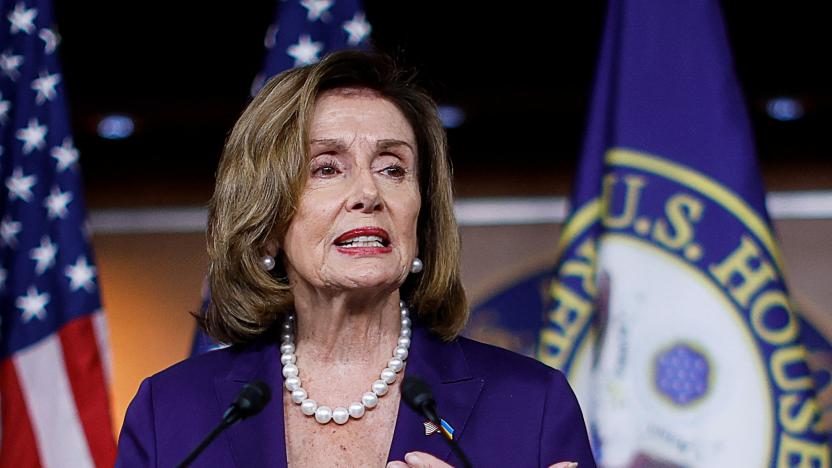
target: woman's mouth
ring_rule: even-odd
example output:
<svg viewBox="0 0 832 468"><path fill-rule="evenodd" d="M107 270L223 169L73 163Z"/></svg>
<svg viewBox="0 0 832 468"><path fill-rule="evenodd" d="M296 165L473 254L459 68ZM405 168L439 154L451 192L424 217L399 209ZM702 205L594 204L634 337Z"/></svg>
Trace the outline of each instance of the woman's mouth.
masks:
<svg viewBox="0 0 832 468"><path fill-rule="evenodd" d="M363 227L348 231L339 236L334 242L339 252L351 254L371 254L386 253L392 251L390 245L389 236L385 230L375 227Z"/></svg>
<svg viewBox="0 0 832 468"><path fill-rule="evenodd" d="M385 246L384 242L382 238L378 236L360 236L335 244L341 247L351 248L364 247L383 247Z"/></svg>

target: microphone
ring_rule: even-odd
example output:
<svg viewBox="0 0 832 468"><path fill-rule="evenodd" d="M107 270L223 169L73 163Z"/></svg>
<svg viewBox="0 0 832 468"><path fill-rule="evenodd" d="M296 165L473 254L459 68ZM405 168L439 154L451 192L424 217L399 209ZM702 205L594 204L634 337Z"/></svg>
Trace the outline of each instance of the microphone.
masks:
<svg viewBox="0 0 832 468"><path fill-rule="evenodd" d="M420 378L410 374L406 374L401 385L401 391L402 397L408 406L434 424L438 427L441 427L441 419L437 411L437 406L431 390L428 384ZM445 437L443 433L442 439L446 441L452 450L462 463L463 467L468 468L472 467L470 462L455 440Z"/></svg>
<svg viewBox="0 0 832 468"><path fill-rule="evenodd" d="M269 403L271 396L271 392L267 384L261 381L253 381L244 385L233 402L224 413L221 421L206 437L176 468L184 468L190 465L196 458L220 433L235 423L258 413Z"/></svg>
<svg viewBox="0 0 832 468"><path fill-rule="evenodd" d="M258 413L263 409L270 400L271 394L269 387L263 381L253 381L246 384L238 394L235 400L223 414L222 420L229 425Z"/></svg>

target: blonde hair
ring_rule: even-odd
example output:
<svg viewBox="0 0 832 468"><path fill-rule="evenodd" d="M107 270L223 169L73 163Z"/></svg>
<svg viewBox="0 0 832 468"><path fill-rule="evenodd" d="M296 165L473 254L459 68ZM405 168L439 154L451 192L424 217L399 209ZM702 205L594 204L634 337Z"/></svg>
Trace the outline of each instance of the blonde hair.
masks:
<svg viewBox="0 0 832 468"><path fill-rule="evenodd" d="M457 336L467 321L468 307L460 276L460 240L453 212L452 169L447 153L446 137L434 101L388 58L369 52L343 51L326 56L320 63L286 71L272 78L252 100L234 126L226 142L217 173L215 192L210 202L207 239L211 304L205 315L199 317L201 326L213 337L225 343L246 343L267 332L277 319L294 308L291 287L263 269L258 262L268 239L282 238L291 222L307 176L308 152L308 129L317 96L328 90L343 88L367 88L395 104L408 120L416 135L422 208L417 223L418 248L425 267L422 273L409 276L400 289L401 295L423 322L444 339L449 340Z"/></svg>

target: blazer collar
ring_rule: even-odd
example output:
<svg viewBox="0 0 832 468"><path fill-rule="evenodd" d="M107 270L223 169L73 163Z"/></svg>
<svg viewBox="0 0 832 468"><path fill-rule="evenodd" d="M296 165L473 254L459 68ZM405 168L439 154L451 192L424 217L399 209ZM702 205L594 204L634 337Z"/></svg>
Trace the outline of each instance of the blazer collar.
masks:
<svg viewBox="0 0 832 468"><path fill-rule="evenodd" d="M272 400L261 413L228 429L226 433L230 443L235 462L239 466L266 466L270 465L287 466L283 409L283 381L278 349L273 339L263 339L240 351L229 374L216 378L215 387L219 407L223 410L232 402L244 384L255 379L265 381L272 390ZM418 323L414 323L410 352L404 373L421 377L432 389L438 408L439 415L454 428L454 440L461 441L464 430L484 384L483 380L472 375L458 341L444 342ZM438 433L426 437L423 418L401 400L388 460L403 460L406 453L413 451L423 451L450 462L451 450Z"/></svg>
<svg viewBox="0 0 832 468"><path fill-rule="evenodd" d="M271 339L264 338L241 350L234 360L233 366L228 375L219 377L215 381L216 394L220 407L224 410L234 399L244 384L253 380L263 380L272 391L272 399L262 412L229 428L226 432L235 463L238 467L255 466L288 466L285 443L283 405L283 385L282 368L276 343ZM270 338L276 335L266 333Z"/></svg>
<svg viewBox="0 0 832 468"><path fill-rule="evenodd" d="M482 389L484 381L472 375L460 345L457 341L443 342L426 328L417 324L413 328L410 353L405 370L405 374L419 376L431 387L439 415L454 428L454 438L458 443L462 438L465 427ZM450 463L451 448L442 440L442 434L425 435L424 418L415 412L402 400L399 407L398 416L389 456L389 460L403 460L405 454L411 451L424 451Z"/></svg>

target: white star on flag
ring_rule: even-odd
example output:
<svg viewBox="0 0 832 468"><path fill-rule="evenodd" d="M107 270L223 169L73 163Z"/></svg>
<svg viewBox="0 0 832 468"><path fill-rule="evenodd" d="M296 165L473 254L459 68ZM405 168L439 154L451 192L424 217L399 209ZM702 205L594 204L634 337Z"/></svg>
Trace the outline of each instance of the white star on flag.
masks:
<svg viewBox="0 0 832 468"><path fill-rule="evenodd" d="M0 240L4 246L15 247L17 243L17 235L22 231L22 225L20 222L14 221L7 215L0 223Z"/></svg>
<svg viewBox="0 0 832 468"><path fill-rule="evenodd" d="M96 268L88 264L86 258L83 256L79 256L75 264L66 266L65 273L70 280L70 288L72 291L76 291L82 288L88 292L92 292L95 286L93 280L96 274Z"/></svg>
<svg viewBox="0 0 832 468"><path fill-rule="evenodd" d="M352 19L344 23L343 29L348 35L348 44L355 46L362 42L371 32L371 24L367 21L364 13L359 12L354 15Z"/></svg>
<svg viewBox="0 0 832 468"><path fill-rule="evenodd" d="M38 78L32 81L31 89L37 92L35 99L35 102L39 105L43 104L46 100L50 100L54 98L56 94L55 88L61 79L59 74L49 74L45 72L41 72Z"/></svg>
<svg viewBox="0 0 832 468"><path fill-rule="evenodd" d="M6 186L9 191L9 198L13 200L16 198L24 201L29 202L33 195L31 189L36 183L37 177L33 175L24 176L21 167L16 167L10 177L6 181Z"/></svg>
<svg viewBox="0 0 832 468"><path fill-rule="evenodd" d="M46 314L45 306L50 302L50 295L45 292L39 294L35 286L29 286L26 296L19 296L16 300L15 305L20 309L22 314L21 318L24 323L30 322L33 318L37 318L43 320Z"/></svg>
<svg viewBox="0 0 832 468"><path fill-rule="evenodd" d="M5 52L0 55L0 67L5 75L9 77L13 82L19 77L20 73L18 69L23 63L23 56L10 54L12 52Z"/></svg>
<svg viewBox="0 0 832 468"><path fill-rule="evenodd" d="M319 55L323 47L322 42L312 42L310 35L300 35L298 43L288 47L287 52L288 55L295 59L294 67L308 65L318 62L320 60Z"/></svg>
<svg viewBox="0 0 832 468"><path fill-rule="evenodd" d="M4 100L0 92L0 124L5 124L8 119L8 113L11 107L10 101ZM0 151L0 156L2 153Z"/></svg>
<svg viewBox="0 0 832 468"><path fill-rule="evenodd" d="M38 150L42 149L45 143L44 139L48 131L46 125L40 125L36 118L31 118L27 127L19 129L16 133L15 136L24 143L23 150L22 148L24 154L30 154L36 147Z"/></svg>
<svg viewBox="0 0 832 468"><path fill-rule="evenodd" d="M39 31L38 37L44 41L44 51L47 55L53 53L56 49L60 41L60 36L50 29L44 28Z"/></svg>
<svg viewBox="0 0 832 468"><path fill-rule="evenodd" d="M35 150L35 148L42 149L45 143L44 139L48 130L45 125L41 125L38 121L38 119L29 119L29 125L24 128L19 129L14 135L19 140L23 142L23 154L28 154Z"/></svg>
<svg viewBox="0 0 832 468"><path fill-rule="evenodd" d="M36 262L35 270L36 274L41 275L55 264L55 259L58 249L56 244L52 243L48 236L44 236L41 240L40 246L32 249L30 253L30 258Z"/></svg>
<svg viewBox="0 0 832 468"><path fill-rule="evenodd" d="M307 21L313 22L319 19L325 21L327 20L326 15L333 4L333 0L301 0L300 5L308 10Z"/></svg>
<svg viewBox="0 0 832 468"><path fill-rule="evenodd" d="M26 34L30 34L34 29L34 20L37 15L37 9L32 8L26 10L24 2L18 2L16 5L14 10L8 14L7 18L11 23L10 30L13 35L21 31L25 32Z"/></svg>
<svg viewBox="0 0 832 468"><path fill-rule="evenodd" d="M68 212L67 205L72 201L73 197L71 192L62 192L57 185L52 187L50 195L45 198L44 205L47 209L47 215L50 220L58 218L63 219Z"/></svg>
<svg viewBox="0 0 832 468"><path fill-rule="evenodd" d="M79 155L79 151L73 146L72 137L66 137L60 147L53 147L50 152L51 156L56 159L58 172L62 172L71 167L78 161Z"/></svg>

